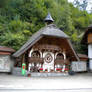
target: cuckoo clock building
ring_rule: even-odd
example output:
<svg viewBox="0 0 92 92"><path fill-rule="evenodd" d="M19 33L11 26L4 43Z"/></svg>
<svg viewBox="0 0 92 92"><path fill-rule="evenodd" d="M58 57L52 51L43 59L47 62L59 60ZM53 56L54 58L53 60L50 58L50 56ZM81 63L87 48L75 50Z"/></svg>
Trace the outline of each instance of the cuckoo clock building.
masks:
<svg viewBox="0 0 92 92"><path fill-rule="evenodd" d="M13 54L13 57L17 58L16 59L15 67L16 66L22 67L21 66L21 64L24 63L26 64L26 70L31 73L34 72L38 72L42 73L41 72L45 73L50 72L50 73L55 72L55 73L60 72L65 72L70 70L70 66L72 61L76 61L76 62L80 60L77 54L73 48L73 47L69 39L69 36L68 36L54 24L53 23L54 20L53 19L49 13L45 19L46 25L46 26L42 28L30 37L30 38L17 52Z"/></svg>

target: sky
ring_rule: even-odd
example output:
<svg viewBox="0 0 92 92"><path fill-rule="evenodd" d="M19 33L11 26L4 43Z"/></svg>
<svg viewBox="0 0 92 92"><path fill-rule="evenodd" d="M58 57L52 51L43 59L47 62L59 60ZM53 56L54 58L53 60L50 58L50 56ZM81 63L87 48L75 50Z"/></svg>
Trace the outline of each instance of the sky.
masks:
<svg viewBox="0 0 92 92"><path fill-rule="evenodd" d="M87 10L89 13L92 7L92 0L87 0L88 2ZM68 0L69 2L73 2L75 0ZM78 0L82 2L84 0Z"/></svg>

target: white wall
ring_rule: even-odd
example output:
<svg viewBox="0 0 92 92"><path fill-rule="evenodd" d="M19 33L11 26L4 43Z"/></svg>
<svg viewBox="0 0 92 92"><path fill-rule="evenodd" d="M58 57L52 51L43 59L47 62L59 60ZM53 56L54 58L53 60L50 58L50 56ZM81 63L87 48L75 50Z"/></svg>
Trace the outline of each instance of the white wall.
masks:
<svg viewBox="0 0 92 92"><path fill-rule="evenodd" d="M92 44L89 44L88 47L88 51L89 63L89 69L92 70Z"/></svg>
<svg viewBox="0 0 92 92"><path fill-rule="evenodd" d="M49 68L54 69L54 53L50 52L47 52L47 51L43 53L43 59L47 53L50 53L53 58L51 63L48 63L44 61L43 67L44 69L48 69Z"/></svg>
<svg viewBox="0 0 92 92"><path fill-rule="evenodd" d="M88 47L88 57L91 58L92 58L92 44L89 44Z"/></svg>

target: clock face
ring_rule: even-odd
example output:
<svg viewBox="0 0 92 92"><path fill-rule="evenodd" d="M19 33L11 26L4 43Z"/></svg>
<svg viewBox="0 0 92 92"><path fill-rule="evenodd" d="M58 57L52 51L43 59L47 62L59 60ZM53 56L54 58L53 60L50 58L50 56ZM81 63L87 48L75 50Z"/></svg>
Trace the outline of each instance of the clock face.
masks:
<svg viewBox="0 0 92 92"><path fill-rule="evenodd" d="M45 55L44 61L48 63L51 63L53 59L52 55L49 53Z"/></svg>

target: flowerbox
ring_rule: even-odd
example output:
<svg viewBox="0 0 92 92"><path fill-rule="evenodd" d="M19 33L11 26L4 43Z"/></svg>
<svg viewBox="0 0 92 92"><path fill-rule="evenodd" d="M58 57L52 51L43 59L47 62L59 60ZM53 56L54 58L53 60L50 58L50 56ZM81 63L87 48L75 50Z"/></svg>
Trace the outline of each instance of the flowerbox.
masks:
<svg viewBox="0 0 92 92"><path fill-rule="evenodd" d="M63 70L60 68L55 69L58 71L59 71Z"/></svg>
<svg viewBox="0 0 92 92"><path fill-rule="evenodd" d="M42 70L43 72L43 68L38 69L41 71Z"/></svg>

